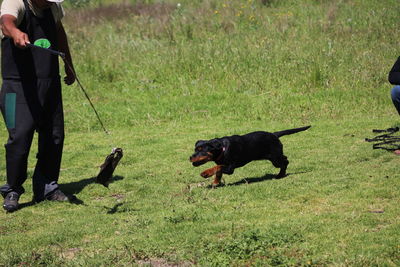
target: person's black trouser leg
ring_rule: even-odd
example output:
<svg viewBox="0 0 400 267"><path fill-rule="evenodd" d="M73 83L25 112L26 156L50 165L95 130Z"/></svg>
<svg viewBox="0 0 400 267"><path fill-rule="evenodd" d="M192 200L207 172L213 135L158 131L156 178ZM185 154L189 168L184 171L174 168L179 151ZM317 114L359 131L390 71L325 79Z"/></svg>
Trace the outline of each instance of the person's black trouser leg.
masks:
<svg viewBox="0 0 400 267"><path fill-rule="evenodd" d="M22 86L22 83L17 81L3 81L2 90L0 94L1 98L1 110L6 123L9 134L9 138L6 146L7 184L1 187L0 190L3 196L12 191L22 194L24 190L22 186L27 178L27 160L34 132L36 128L39 134L38 158L33 177L33 188L35 200L38 201L42 200L50 193L58 188L57 180L58 181L64 137L63 116L61 94L61 84L55 79L38 80L37 86Z"/></svg>
<svg viewBox="0 0 400 267"><path fill-rule="evenodd" d="M38 142L38 147L37 162L33 177L33 186L35 201L42 201L45 197L58 188L58 180L61 163L64 137L64 127L63 112L61 92L61 85L58 83L50 86L53 91L52 91L46 95L50 100L45 102L43 119L38 130L39 137Z"/></svg>
<svg viewBox="0 0 400 267"><path fill-rule="evenodd" d="M27 178L27 161L32 140L35 128L34 121L28 106L24 98L24 96L21 82L11 80L9 81L3 81L2 89L0 94L1 98L1 109L9 135L8 142L5 144L6 160L7 184L1 187L0 190L3 196L12 191L22 194L24 191L23 184Z"/></svg>

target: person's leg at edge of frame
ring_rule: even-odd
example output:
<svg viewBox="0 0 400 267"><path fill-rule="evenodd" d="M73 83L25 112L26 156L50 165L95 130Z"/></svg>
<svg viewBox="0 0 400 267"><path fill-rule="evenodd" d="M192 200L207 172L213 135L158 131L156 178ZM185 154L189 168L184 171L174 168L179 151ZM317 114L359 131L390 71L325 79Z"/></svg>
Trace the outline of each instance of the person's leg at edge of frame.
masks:
<svg viewBox="0 0 400 267"><path fill-rule="evenodd" d="M392 101L395 107L399 114L400 116L400 85L396 85L398 86L393 87L391 91L391 95Z"/></svg>
<svg viewBox="0 0 400 267"><path fill-rule="evenodd" d="M396 109L400 116L400 86L398 85L394 87L393 87L391 92L391 96L392 100L393 103L396 108ZM395 149L394 154L399 155L400 155L400 150L396 150Z"/></svg>
<svg viewBox="0 0 400 267"><path fill-rule="evenodd" d="M7 183L0 188L0 192L4 198L3 208L7 211L11 212L18 209L18 203L20 195L24 193L23 183L27 180L27 161L33 137L35 126L29 108L24 100L21 83L13 81L3 81L1 96L1 110L9 135L7 143L5 146L6 154L6 161Z"/></svg>

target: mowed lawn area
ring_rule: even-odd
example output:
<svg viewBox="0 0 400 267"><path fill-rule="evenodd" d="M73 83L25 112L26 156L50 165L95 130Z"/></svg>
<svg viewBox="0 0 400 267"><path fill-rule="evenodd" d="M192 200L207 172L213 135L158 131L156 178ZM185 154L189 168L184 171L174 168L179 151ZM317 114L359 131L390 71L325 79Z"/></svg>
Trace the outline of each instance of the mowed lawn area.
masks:
<svg viewBox="0 0 400 267"><path fill-rule="evenodd" d="M306 0L263 0L101 1L65 1L66 16L64 21L77 73L111 135L103 132L90 105L76 84L63 87L66 140L59 183L62 190L77 197L75 203L32 202L31 177L36 163L37 141L33 143L29 159L28 178L20 201L21 209L13 213L0 212L0 266L322 266L400 266L400 180L399 169L400 157L387 150L375 149L365 139L379 135L371 130L400 127L400 118L391 101L387 74L399 55L399 18L400 2L396 0ZM281 138L289 164L286 178L274 179L279 170L267 161L256 161L236 170L233 175L224 175L225 186L211 188L212 179L203 179L199 173L215 165L211 162L196 168L189 161L196 141L261 130L272 132L312 125L309 130ZM108 189L95 182L99 167L114 146L123 148L124 154ZM5 148L0 147L0 183L6 183ZM7 141L5 125L1 121L0 140Z"/></svg>

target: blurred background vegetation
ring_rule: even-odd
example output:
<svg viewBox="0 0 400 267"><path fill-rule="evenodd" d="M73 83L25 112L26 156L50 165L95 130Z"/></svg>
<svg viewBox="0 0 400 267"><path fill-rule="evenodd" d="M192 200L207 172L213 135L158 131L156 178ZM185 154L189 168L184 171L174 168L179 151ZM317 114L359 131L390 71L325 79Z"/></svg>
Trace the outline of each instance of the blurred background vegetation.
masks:
<svg viewBox="0 0 400 267"><path fill-rule="evenodd" d="M389 94L391 86L387 83L387 74L397 57L397 38L399 31L396 21L398 1L272 1L218 1L204 0L197 1L76 1L69 4L65 23L68 31L78 73L101 104L101 112L114 127L141 123L149 119L160 120L192 119L194 115L208 118L217 116L224 119L238 119L269 120L287 122L369 116L394 115ZM81 125L87 123L79 119L80 113L69 116L69 123ZM68 96L74 105L77 96ZM113 95L113 102L107 101L109 93ZM121 121L110 118L121 117Z"/></svg>

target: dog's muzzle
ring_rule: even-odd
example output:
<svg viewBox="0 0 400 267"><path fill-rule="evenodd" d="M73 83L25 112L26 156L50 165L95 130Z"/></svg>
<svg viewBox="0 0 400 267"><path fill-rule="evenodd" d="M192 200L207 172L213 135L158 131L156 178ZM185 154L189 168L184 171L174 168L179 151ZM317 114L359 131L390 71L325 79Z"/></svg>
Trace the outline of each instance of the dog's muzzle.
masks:
<svg viewBox="0 0 400 267"><path fill-rule="evenodd" d="M207 162L213 160L211 159L212 155L208 153L206 155L202 155L194 154L189 158L190 162L192 162L192 165L196 167L201 165L207 163Z"/></svg>

